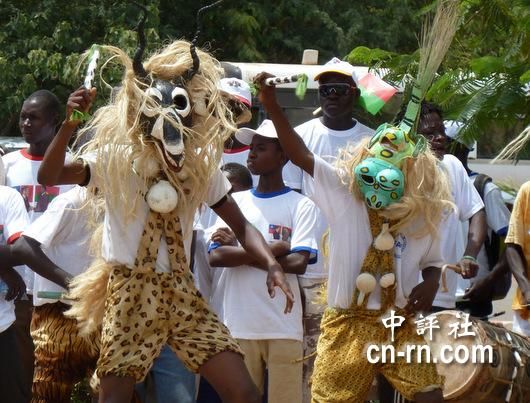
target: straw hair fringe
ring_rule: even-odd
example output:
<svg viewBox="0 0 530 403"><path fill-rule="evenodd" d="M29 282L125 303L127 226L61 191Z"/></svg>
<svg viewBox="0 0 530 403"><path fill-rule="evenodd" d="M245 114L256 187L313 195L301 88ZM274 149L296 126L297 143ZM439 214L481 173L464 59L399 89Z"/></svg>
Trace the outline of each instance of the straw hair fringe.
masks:
<svg viewBox="0 0 530 403"><path fill-rule="evenodd" d="M92 139L78 152L77 156L92 154L96 159L96 169L92 174L102 178L106 204L110 210L126 211L124 215L128 219L133 219L135 210L150 185L149 178L142 178L132 174L132 164L135 159L154 159L161 163L162 170L179 195L179 214L191 218L185 221L191 222L195 211L206 195L208 181L218 166L222 154L224 141L235 131L234 117L225 104L217 87L222 71L218 61L205 52L197 50L200 61L200 69L186 85L192 107L192 115L193 127L187 128L160 109L166 120L179 129L183 135L185 148L184 169L190 177L183 183L178 180L175 173L166 167L153 140L144 135L140 119L142 106L148 104L152 109L157 107L153 100L144 93L147 85L137 80L129 56L118 48L110 46L102 46L101 50L110 56L102 69L111 61L120 63L125 69L121 87L108 105L102 107L95 112L93 117L80 132L80 138L85 133L93 133ZM152 56L143 65L151 77L171 81L183 75L193 63L190 54L190 43L186 41L175 41ZM135 180L142 191L131 198L130 185L131 180Z"/></svg>
<svg viewBox="0 0 530 403"><path fill-rule="evenodd" d="M70 284L68 297L73 299L74 301L70 309L64 313L65 315L76 319L82 336L87 336L98 330L102 323L103 319L107 291L107 287L111 271L113 266L100 259L96 259L88 269L83 273L75 277Z"/></svg>
<svg viewBox="0 0 530 403"><path fill-rule="evenodd" d="M505 146L498 156L494 158L491 162L493 164L505 160L516 159L519 153L525 146L530 140L530 126L527 126L517 137Z"/></svg>
<svg viewBox="0 0 530 403"><path fill-rule="evenodd" d="M451 196L449 180L439 161L429 148L417 157L407 159L402 168L405 179L404 195L399 202L393 204L381 211L381 215L396 222L390 229L394 231L402 229L416 220L422 220L426 224L410 235L420 237L429 234L435 238L438 234L438 225L447 211L454 209ZM339 151L339 155L336 164L341 181L349 190L352 195L360 200L363 200L354 176L355 167L364 159L372 156L367 147L369 139L365 138L357 146L349 145Z"/></svg>
<svg viewBox="0 0 530 403"><path fill-rule="evenodd" d="M418 69L418 74L417 85L424 95L430 87L433 81L437 71L443 60L450 46L458 27L458 21L460 17L459 4L459 0L439 0L437 6L435 15L431 23L428 19L422 26L420 54L420 59Z"/></svg>

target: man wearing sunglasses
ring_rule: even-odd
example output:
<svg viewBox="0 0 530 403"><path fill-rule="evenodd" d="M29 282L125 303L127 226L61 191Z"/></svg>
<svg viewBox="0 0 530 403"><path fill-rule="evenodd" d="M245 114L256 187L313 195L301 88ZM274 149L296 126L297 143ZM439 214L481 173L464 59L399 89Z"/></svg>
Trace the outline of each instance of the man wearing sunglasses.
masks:
<svg viewBox="0 0 530 403"><path fill-rule="evenodd" d="M319 84L319 99L322 112L322 116L311 120L296 127L295 130L301 137L310 151L329 162L333 162L338 154L338 151L349 143L356 143L365 137L371 137L374 131L353 118L353 107L357 104L360 92L355 82L353 66L346 62L333 58L323 66L321 70L314 78ZM324 268L322 258L316 263L307 266L305 274L299 276L299 282L305 303L304 310L304 357L315 351L320 331L320 322L324 306L317 305L318 297L317 295L327 278L327 273ZM307 174L290 162L283 169L283 175L286 185L294 189L300 189L303 194L311 197L313 192L312 185L313 181L304 179ZM311 401L310 388L308 383L313 367L313 359L304 360L303 377L304 384L303 403ZM319 243L328 226L322 214L318 214L315 231L315 235Z"/></svg>

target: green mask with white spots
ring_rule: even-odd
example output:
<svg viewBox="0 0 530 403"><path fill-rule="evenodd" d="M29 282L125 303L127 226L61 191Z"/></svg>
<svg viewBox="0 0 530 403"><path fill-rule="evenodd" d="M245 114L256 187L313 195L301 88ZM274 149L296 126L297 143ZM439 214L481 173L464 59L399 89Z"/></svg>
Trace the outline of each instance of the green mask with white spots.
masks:
<svg viewBox="0 0 530 403"><path fill-rule="evenodd" d="M370 209L381 209L385 208L391 204L399 201L403 195L404 191L404 174L394 165L379 158L366 158L354 169L355 178L366 203Z"/></svg>
<svg viewBox="0 0 530 403"><path fill-rule="evenodd" d="M415 152L416 145L409 136L403 129L384 123L378 127L369 144L368 147L374 158L381 159L401 168L404 160L413 156Z"/></svg>

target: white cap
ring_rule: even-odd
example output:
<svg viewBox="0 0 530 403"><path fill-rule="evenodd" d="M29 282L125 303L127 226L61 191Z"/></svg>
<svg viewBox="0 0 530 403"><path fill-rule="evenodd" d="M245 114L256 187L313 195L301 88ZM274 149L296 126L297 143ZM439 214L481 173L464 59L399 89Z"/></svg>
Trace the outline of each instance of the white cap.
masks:
<svg viewBox="0 0 530 403"><path fill-rule="evenodd" d="M446 136L454 140L463 145L470 151L474 150L475 145L475 141L466 141L458 134L464 125L463 123L455 121L444 121L445 128L445 132Z"/></svg>
<svg viewBox="0 0 530 403"><path fill-rule="evenodd" d="M278 138L276 130L272 121L266 118L257 129L246 128L242 128L237 131L235 135L236 139L243 144L248 145L252 143L252 138L256 135L269 138Z"/></svg>
<svg viewBox="0 0 530 403"><path fill-rule="evenodd" d="M352 78L355 83L356 79L354 72L354 67L349 63L341 60L335 57L334 56L331 60L326 63L315 77L314 80L318 81L321 76L326 73L334 73L343 75L348 76Z"/></svg>
<svg viewBox="0 0 530 403"><path fill-rule="evenodd" d="M237 99L250 108L252 103L251 102L252 97L251 96L250 86L244 81L240 79L234 78L222 78L219 83L218 86L219 89L229 95Z"/></svg>

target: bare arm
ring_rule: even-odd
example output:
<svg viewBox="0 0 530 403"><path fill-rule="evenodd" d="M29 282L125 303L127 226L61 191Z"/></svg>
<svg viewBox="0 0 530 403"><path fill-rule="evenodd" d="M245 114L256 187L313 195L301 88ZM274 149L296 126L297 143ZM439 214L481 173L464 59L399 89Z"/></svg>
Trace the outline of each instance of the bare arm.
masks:
<svg viewBox="0 0 530 403"><path fill-rule="evenodd" d="M485 241L487 233L487 221L484 208L476 213L470 218L467 243L464 255L475 259L467 259L463 257L459 263L463 270L462 275L465 278L475 277L478 271L478 265L476 261L476 258Z"/></svg>
<svg viewBox="0 0 530 403"><path fill-rule="evenodd" d="M68 284L72 277L71 275L63 270L50 260L42 250L38 241L30 237L22 236L12 245L12 257L21 263L17 264L25 264L31 268L34 272L51 281L66 289L68 288Z"/></svg>
<svg viewBox="0 0 530 403"><path fill-rule="evenodd" d="M309 251L299 251L277 258L283 269L285 273L290 273L300 275L305 274L310 255Z"/></svg>
<svg viewBox="0 0 530 403"><path fill-rule="evenodd" d="M505 253L508 264L517 283L522 293L526 300L526 304L530 304L530 280L527 276L527 271L526 262L520 245L512 243L507 243Z"/></svg>
<svg viewBox="0 0 530 403"><path fill-rule="evenodd" d="M506 256L506 253L503 252L500 257L499 260L492 270L485 276L476 280L466 292L463 297L470 300L481 301L491 299L491 295L495 282L499 280L509 269Z"/></svg>
<svg viewBox="0 0 530 403"><path fill-rule="evenodd" d="M57 134L47 149L38 173L38 182L44 185L73 184L81 184L86 183L89 173L89 169L80 161L64 164L67 147L72 136L81 121L69 120L73 110L76 109L85 112L89 109L91 103L95 96L95 89L89 92L83 87L71 94L68 100L66 117L61 126Z"/></svg>
<svg viewBox="0 0 530 403"><path fill-rule="evenodd" d="M423 282L414 287L409 296L408 302L404 309L410 313L425 312L429 312L431 308L439 286L439 282L441 274L441 269L437 267L428 267L422 270L422 274Z"/></svg>
<svg viewBox="0 0 530 403"><path fill-rule="evenodd" d="M11 247L7 245L0 245L0 279L5 282L8 288L5 299L9 301L20 297L24 295L26 291L26 286L21 276L12 267L16 265L16 263L11 254Z"/></svg>
<svg viewBox="0 0 530 403"><path fill-rule="evenodd" d="M222 245L212 250L209 253L209 264L213 267L237 267L243 265L250 265L267 271L267 268L256 260L254 256L250 254L242 247L237 245L224 243L219 241L219 237L215 237L215 232L212 236L212 241L220 243ZM290 244L284 241L275 241L267 245L270 249L272 253L276 258L287 255L290 250Z"/></svg>
<svg viewBox="0 0 530 403"><path fill-rule="evenodd" d="M211 266L216 267L237 267L243 265L248 265L265 270L268 270L257 263L254 258L250 255L241 247L226 245L212 250L209 255L209 261ZM301 274L305 273L309 257L309 252L305 251L300 251L277 257L277 260L285 273Z"/></svg>
<svg viewBox="0 0 530 403"><path fill-rule="evenodd" d="M276 99L276 91L274 86L267 86L264 82L266 78L271 77L269 73L260 73L254 80L260 87L259 96L259 100L265 108L274 124L282 147L291 161L313 177L314 170L314 155L307 147L299 135L294 130L287 119Z"/></svg>
<svg viewBox="0 0 530 403"><path fill-rule="evenodd" d="M268 273L267 286L270 296L274 298L275 292L275 287L279 286L286 296L286 304L285 313L290 312L294 301L294 296L291 290L284 273L281 267L270 250L262 236L245 218L237 205L228 194L225 200L216 206L212 206L213 210L228 224L235 234L239 242L245 250L255 257L256 261L267 267Z"/></svg>

